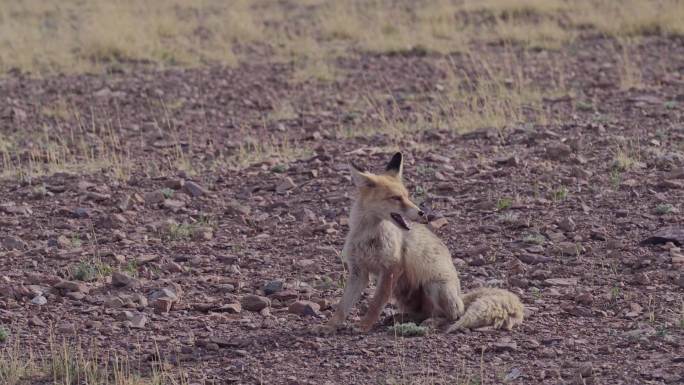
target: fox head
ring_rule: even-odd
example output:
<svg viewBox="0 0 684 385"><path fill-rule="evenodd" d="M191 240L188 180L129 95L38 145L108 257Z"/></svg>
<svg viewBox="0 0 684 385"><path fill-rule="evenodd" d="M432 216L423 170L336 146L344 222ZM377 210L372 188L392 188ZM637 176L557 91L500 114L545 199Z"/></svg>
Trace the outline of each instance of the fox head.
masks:
<svg viewBox="0 0 684 385"><path fill-rule="evenodd" d="M390 160L382 174L374 174L364 171L352 163L350 165L352 179L359 191L357 203L364 214L391 221L403 230L410 230L410 221L418 221L426 216L424 212L410 200L408 192L402 181L403 163L403 156L399 151Z"/></svg>

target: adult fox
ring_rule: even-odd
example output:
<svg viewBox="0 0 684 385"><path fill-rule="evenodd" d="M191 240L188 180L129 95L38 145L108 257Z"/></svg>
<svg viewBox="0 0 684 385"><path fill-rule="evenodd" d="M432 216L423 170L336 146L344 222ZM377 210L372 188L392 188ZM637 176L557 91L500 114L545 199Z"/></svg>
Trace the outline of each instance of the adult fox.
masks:
<svg viewBox="0 0 684 385"><path fill-rule="evenodd" d="M522 322L523 305L515 294L499 289L481 289L466 297L466 305L460 287L460 281L449 251L442 241L426 226L417 222L425 218L423 211L410 200L408 192L402 181L403 157L401 153L395 153L382 174L373 174L350 164L352 179L359 192L351 210L350 227L341 255L349 270L349 276L343 295L332 318L323 328L323 332L332 332L342 323L367 286L370 274L378 276L377 287L367 312L358 326L361 331L368 332L377 321L385 305L393 296L402 311L422 319L430 318L445 319L450 325L447 331L484 326L505 327L509 329L517 323Z"/></svg>

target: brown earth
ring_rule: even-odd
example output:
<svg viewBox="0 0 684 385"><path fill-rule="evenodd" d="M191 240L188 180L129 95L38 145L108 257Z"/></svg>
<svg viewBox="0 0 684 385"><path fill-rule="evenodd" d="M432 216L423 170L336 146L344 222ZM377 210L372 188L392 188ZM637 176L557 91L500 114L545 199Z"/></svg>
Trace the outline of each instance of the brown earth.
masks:
<svg viewBox="0 0 684 385"><path fill-rule="evenodd" d="M359 384L384 383L665 384L684 383L684 261L674 245L640 245L640 241L666 226L684 226L681 214L684 191L684 39L648 38L638 47L636 63L642 78L637 88L620 87L620 65L607 39L584 39L556 52L533 52L493 46L480 49L494 67L514 58L535 87L557 89L558 73L563 74L563 92L542 101L546 119L515 122L500 130L485 127L462 135L455 126L399 135L379 129L364 136L347 136L346 128L382 127L384 116L414 124L417 112L434 106L434 96L445 80L441 57L416 52L403 55L360 55L337 63L345 77L331 83L290 81L292 68L284 64L244 64L234 69L146 70L96 76L58 76L34 80L14 74L0 80L0 128L5 135L22 138L11 162L26 164L41 137L66 138L75 130L94 150L109 129L117 134L116 152L132 162L132 175L119 180L111 163L88 171L6 179L0 182L0 320L25 347L46 351L50 335L128 357L145 369L158 354L192 383L258 383ZM523 325L511 332L483 330L460 334L402 338L388 334L381 324L366 335L347 330L325 339L306 332L330 316L331 306L341 295L344 272L338 256L344 239L352 189L345 164L352 160L377 171L397 147L407 154L406 178L416 200L424 201L448 222L437 231L453 253L465 290L482 285L502 286L518 293L529 311ZM236 160L242 143L261 143L288 137L291 149L307 149L290 161L269 160L243 167ZM297 300L311 300L321 305L314 316L293 314L287 307ZM62 101L80 114L80 119L44 111ZM392 95L385 103L369 108L362 97L375 93ZM265 283L283 281L283 289L263 299ZM475 71L463 56L454 55L454 66L464 72ZM284 100L292 106L291 114L277 113ZM134 282L110 272L110 268L136 277ZM40 292L47 301L43 306L31 303ZM58 282L86 279L78 285ZM180 158L193 166L181 168ZM560 63L554 72L548 62Z"/></svg>

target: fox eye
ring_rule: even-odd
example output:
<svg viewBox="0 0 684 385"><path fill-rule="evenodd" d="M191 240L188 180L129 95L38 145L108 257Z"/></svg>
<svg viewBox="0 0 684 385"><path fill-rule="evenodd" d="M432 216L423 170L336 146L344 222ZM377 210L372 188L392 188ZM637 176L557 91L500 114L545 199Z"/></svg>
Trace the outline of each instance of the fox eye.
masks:
<svg viewBox="0 0 684 385"><path fill-rule="evenodd" d="M403 201L402 200L402 197L400 196L393 196L389 199L399 202Z"/></svg>

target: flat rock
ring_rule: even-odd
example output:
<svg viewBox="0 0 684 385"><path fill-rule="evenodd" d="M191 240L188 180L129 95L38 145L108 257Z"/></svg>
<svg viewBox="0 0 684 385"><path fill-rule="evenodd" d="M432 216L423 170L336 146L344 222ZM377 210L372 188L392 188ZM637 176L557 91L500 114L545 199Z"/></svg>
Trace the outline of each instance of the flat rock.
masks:
<svg viewBox="0 0 684 385"><path fill-rule="evenodd" d="M551 286L575 286L579 283L577 278L550 278L544 280L544 283Z"/></svg>
<svg viewBox="0 0 684 385"><path fill-rule="evenodd" d="M295 188L297 186L296 185L293 180L289 177L285 177L279 182L277 184L275 188L276 192L281 193L283 193L290 190Z"/></svg>
<svg viewBox="0 0 684 385"><path fill-rule="evenodd" d="M0 243L4 248L12 250L12 249L19 250L27 249L29 244L17 236L7 235L2 238L2 240Z"/></svg>
<svg viewBox="0 0 684 385"><path fill-rule="evenodd" d="M210 192L198 184L192 181L186 181L184 185L183 184L183 189L186 193L192 197L199 197L205 195L206 195Z"/></svg>
<svg viewBox="0 0 684 385"><path fill-rule="evenodd" d="M575 223L571 217L567 217L558 222L558 227L562 230L566 232L571 232L575 231L576 227Z"/></svg>
<svg viewBox="0 0 684 385"><path fill-rule="evenodd" d="M271 295L279 292L283 290L284 286L284 282L279 280L275 280L269 282L265 284L263 289L266 296L270 296Z"/></svg>
<svg viewBox="0 0 684 385"><path fill-rule="evenodd" d="M47 300L44 296L40 295L36 295L31 301L32 304L40 306L47 304Z"/></svg>
<svg viewBox="0 0 684 385"><path fill-rule="evenodd" d="M141 284L137 279L131 277L122 272L112 272L112 284L116 287L128 287L130 288L137 287Z"/></svg>
<svg viewBox="0 0 684 385"><path fill-rule="evenodd" d="M166 197L162 190L157 190L149 192L148 192L144 194L144 200L145 204L150 205L162 203L166 198Z"/></svg>
<svg viewBox="0 0 684 385"><path fill-rule="evenodd" d="M248 311L258 312L267 307L270 306L270 300L266 297L255 295L247 295L242 298L241 302L242 308Z"/></svg>
<svg viewBox="0 0 684 385"><path fill-rule="evenodd" d="M288 307L288 311L293 314L296 314L302 316L316 316L320 309L320 305L314 302L305 300L300 300L302 301L297 301L293 303Z"/></svg>
<svg viewBox="0 0 684 385"><path fill-rule="evenodd" d="M83 283L72 281L65 281L58 282L54 287L67 292L75 292L88 293L90 288Z"/></svg>
<svg viewBox="0 0 684 385"><path fill-rule="evenodd" d="M141 329L145 328L146 324L147 324L148 320L147 316L143 314L137 314L133 316L133 317L130 321L130 327L133 328L137 329Z"/></svg>

